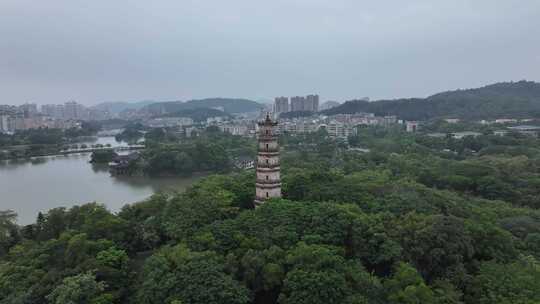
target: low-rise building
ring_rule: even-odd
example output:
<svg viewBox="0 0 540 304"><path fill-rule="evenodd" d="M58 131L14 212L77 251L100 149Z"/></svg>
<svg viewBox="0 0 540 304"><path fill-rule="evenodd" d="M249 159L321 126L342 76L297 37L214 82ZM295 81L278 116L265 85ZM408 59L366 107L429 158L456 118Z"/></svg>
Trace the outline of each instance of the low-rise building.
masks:
<svg viewBox="0 0 540 304"><path fill-rule="evenodd" d="M116 154L113 159L109 164L109 169L111 173L117 175L132 174L134 164L140 159L140 155L138 152L134 152L126 155L120 155Z"/></svg>
<svg viewBox="0 0 540 304"><path fill-rule="evenodd" d="M353 128L348 125L339 122L335 122L335 121L328 124L323 124L318 127L323 128L327 130L327 132L330 137L341 138L346 138L351 135L352 135L353 131Z"/></svg>
<svg viewBox="0 0 540 304"><path fill-rule="evenodd" d="M425 134L429 137L438 138L444 138L448 136L448 134L444 133L434 132L436 133L431 133Z"/></svg>
<svg viewBox="0 0 540 304"><path fill-rule="evenodd" d="M458 139L462 139L469 136L475 137L483 135L481 134L483 133L468 131L463 131L465 132L460 132L450 133L451 137Z"/></svg>
<svg viewBox="0 0 540 304"><path fill-rule="evenodd" d="M540 126L520 125L521 126L508 127L508 130L515 132L517 132L524 135L538 137L540 133Z"/></svg>
<svg viewBox="0 0 540 304"><path fill-rule="evenodd" d="M224 117L216 116L218 117L210 117L206 119L206 122L208 125L215 124L223 122L226 118Z"/></svg>
<svg viewBox="0 0 540 304"><path fill-rule="evenodd" d="M240 125L227 124L223 125L220 125L219 127L222 132L229 133L233 135L245 136L249 134L249 130L247 126L245 125Z"/></svg>
<svg viewBox="0 0 540 304"><path fill-rule="evenodd" d="M496 118L495 123L500 124L505 124L516 123L519 121L516 119L497 119Z"/></svg>
<svg viewBox="0 0 540 304"><path fill-rule="evenodd" d="M419 128L419 122L415 121L407 121L406 124L406 131L412 133L417 132Z"/></svg>
<svg viewBox="0 0 540 304"><path fill-rule="evenodd" d="M246 170L255 168L255 162L253 158L247 157L239 157L235 159L233 163L236 168Z"/></svg>
<svg viewBox="0 0 540 304"><path fill-rule="evenodd" d="M152 128L175 127L193 125L193 119L192 119L188 117L163 117L161 118L154 118L147 121L144 124Z"/></svg>

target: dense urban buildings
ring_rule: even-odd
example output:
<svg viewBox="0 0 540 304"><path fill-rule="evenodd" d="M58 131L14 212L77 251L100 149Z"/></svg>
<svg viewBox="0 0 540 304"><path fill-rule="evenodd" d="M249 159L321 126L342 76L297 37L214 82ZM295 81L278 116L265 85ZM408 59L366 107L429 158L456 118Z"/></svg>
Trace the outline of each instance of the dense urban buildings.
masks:
<svg viewBox="0 0 540 304"><path fill-rule="evenodd" d="M129 121L135 121L149 128L168 128L187 136L195 136L211 125L216 127L223 132L244 137L254 137L258 126L257 121L264 118L269 111L272 119L280 118L280 123L276 127L279 132L293 135L316 132L324 129L330 137L345 140L350 136L357 134L358 128L365 126L379 126L383 127L398 126L407 131L413 133L422 129L423 122L399 120L396 115L382 116L377 116L373 113L364 113L325 115L314 110L319 108L319 95L307 95L309 96L275 97L274 104L257 112L246 112L231 114L225 112L223 107L213 106L212 110L219 109L222 114L212 113L218 115L200 118L189 117L189 113L176 116L168 112L159 115L145 109L136 110L131 108L128 115L126 111L111 115L108 109L100 110L96 107L86 107L74 101L70 101L63 104L46 104L39 107L31 102L19 106L5 105L0 105L0 133L10 134L20 130L26 130L36 128L52 128L67 129L80 127L83 121L97 121L112 118L119 118ZM518 133L537 136L540 131L529 127L530 119L502 118L491 120L482 120L477 122L484 125L499 124L513 124L522 123L521 127L512 126L507 127L501 126L501 130L496 130L495 135L505 135L509 133ZM444 118L444 122L450 124L457 124L461 120L457 118ZM291 116L279 115L292 111L310 112ZM331 102L323 104L325 108L336 104ZM430 136L441 136L435 132ZM158 112L163 112L165 108L160 108ZM454 135L460 137L461 133Z"/></svg>
<svg viewBox="0 0 540 304"><path fill-rule="evenodd" d="M179 127L184 126L188 126L193 125L194 122L193 119L186 117L164 117L160 118L154 118L146 121L144 124L145 125L152 128Z"/></svg>
<svg viewBox="0 0 540 304"><path fill-rule="evenodd" d="M42 105L40 111L35 103L26 103L20 106L0 105L0 133L11 133L20 130L24 130L36 128L57 128L64 129L76 127L80 121L101 120L111 118L108 112L92 108L88 108L74 101L70 101L63 104L50 104Z"/></svg>
<svg viewBox="0 0 540 304"><path fill-rule="evenodd" d="M324 128L332 138L345 138L354 134L357 127L361 125L373 125L386 126L398 123L396 116L379 117L371 113L342 114L327 116L311 111L317 108L319 99L317 95L311 95L304 97L291 97L293 103L289 104L289 97L277 97L273 107L274 113L273 117L277 117L282 113L293 110L314 112L309 117L281 118L280 123L277 127L278 131L293 134L316 132ZM66 129L80 126L81 121L92 120L100 120L113 117L109 113L92 108L87 108L77 102L71 101L64 104L50 104L42 105L40 109L31 103L20 106L14 106L0 105L0 133L12 133L18 130L24 130L41 127ZM215 126L224 132L236 135L250 137L255 136L256 132L257 120L265 117L267 110L260 111L258 118L256 113L245 113L233 116L221 116L209 117L201 121L185 116L163 116L151 114L147 112L134 110L131 115L121 118L132 121L137 121L150 128L177 128L179 132L188 136L196 134L209 126Z"/></svg>

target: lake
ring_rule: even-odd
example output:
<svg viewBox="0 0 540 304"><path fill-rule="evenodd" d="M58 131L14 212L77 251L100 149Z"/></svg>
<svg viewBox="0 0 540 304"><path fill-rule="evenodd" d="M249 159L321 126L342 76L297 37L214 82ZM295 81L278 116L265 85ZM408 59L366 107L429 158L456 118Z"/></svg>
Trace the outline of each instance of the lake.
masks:
<svg viewBox="0 0 540 304"><path fill-rule="evenodd" d="M0 210L11 209L18 213L18 223L22 225L33 223L39 211L43 212L56 207L67 207L92 202L104 203L111 211L116 212L125 204L141 201L159 191L182 191L202 177L173 177L161 178L139 177L114 177L109 174L107 166L89 164L90 153L83 153L58 156L37 157L27 160L0 161ZM102 143L100 144L110 143L114 146L124 144L115 142L113 138L101 138L91 144Z"/></svg>

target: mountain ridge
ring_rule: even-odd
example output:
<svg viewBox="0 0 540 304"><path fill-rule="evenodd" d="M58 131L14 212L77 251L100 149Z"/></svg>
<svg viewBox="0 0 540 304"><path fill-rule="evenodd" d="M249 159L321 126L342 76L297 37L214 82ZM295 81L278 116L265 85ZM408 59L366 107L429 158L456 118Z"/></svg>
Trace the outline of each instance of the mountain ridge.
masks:
<svg viewBox="0 0 540 304"><path fill-rule="evenodd" d="M425 98L406 98L387 100L381 100L370 102L359 100L348 101L341 105L321 112L328 115L337 114L347 114L359 112L370 112L380 116L389 115L395 115L407 120L425 120L441 118L482 119L505 118L540 118L540 83L522 80L517 82L501 82L477 88L448 91L435 94Z"/></svg>
<svg viewBox="0 0 540 304"><path fill-rule="evenodd" d="M117 114L126 110L137 110L156 102L152 100L144 100L140 101L136 101L132 102L128 101L114 101L102 102L98 104L91 106L90 108L107 111L113 114Z"/></svg>
<svg viewBox="0 0 540 304"><path fill-rule="evenodd" d="M175 112L165 114L156 116L157 117L187 117L191 118L196 122L206 121L207 118L216 117L228 117L232 116L228 113L220 110L209 108L195 108L193 109L186 109Z"/></svg>
<svg viewBox="0 0 540 304"><path fill-rule="evenodd" d="M158 102L146 106L142 109L151 112L168 113L172 113L184 110L200 108L218 108L222 107L224 112L231 114L238 113L258 111L264 107L263 105L249 99L235 98L223 98L220 97L214 98L196 99L183 102L179 101Z"/></svg>

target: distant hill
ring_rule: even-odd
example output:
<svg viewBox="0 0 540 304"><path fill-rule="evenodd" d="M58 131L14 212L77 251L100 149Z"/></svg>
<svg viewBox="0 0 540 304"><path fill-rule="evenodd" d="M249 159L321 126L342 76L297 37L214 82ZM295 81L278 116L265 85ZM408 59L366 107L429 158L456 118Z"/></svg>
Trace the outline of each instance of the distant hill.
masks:
<svg viewBox="0 0 540 304"><path fill-rule="evenodd" d="M160 115L160 117L187 117L192 118L195 122L206 121L207 118L216 117L230 117L231 115L225 112L219 110L208 108L196 108L194 109L188 109L177 111L177 112Z"/></svg>
<svg viewBox="0 0 540 304"><path fill-rule="evenodd" d="M327 101L322 104L321 103L320 109L321 111L330 109L336 107L340 105L340 103L336 101Z"/></svg>
<svg viewBox="0 0 540 304"><path fill-rule="evenodd" d="M265 98L259 98L255 100L258 103L265 105L265 104L268 105L273 105L274 101L274 100L269 99Z"/></svg>
<svg viewBox="0 0 540 304"><path fill-rule="evenodd" d="M156 113L160 114L173 113L184 110L202 108L220 108L225 112L230 114L239 113L259 111L263 108L263 105L251 100L243 99L221 98L207 98L209 99L193 100L185 102L176 101L170 102L158 102L147 106L143 109L151 113Z"/></svg>
<svg viewBox="0 0 540 304"><path fill-rule="evenodd" d="M91 107L93 108L108 111L113 114L117 114L123 111L128 110L138 110L142 108L151 104L155 103L155 101L147 100L148 101L126 102L122 101L112 102L104 102Z"/></svg>
<svg viewBox="0 0 540 304"><path fill-rule="evenodd" d="M369 112L378 115L395 115L407 120L426 120L436 118L486 119L503 118L540 118L540 83L528 81L520 81L518 82L510 82L498 83L475 89L458 90L445 92L433 95L427 98L421 98L386 100L371 102L359 100L353 100L323 112L328 115L344 113Z"/></svg>

